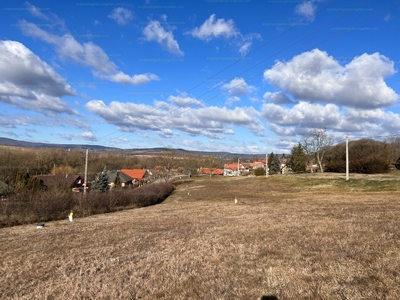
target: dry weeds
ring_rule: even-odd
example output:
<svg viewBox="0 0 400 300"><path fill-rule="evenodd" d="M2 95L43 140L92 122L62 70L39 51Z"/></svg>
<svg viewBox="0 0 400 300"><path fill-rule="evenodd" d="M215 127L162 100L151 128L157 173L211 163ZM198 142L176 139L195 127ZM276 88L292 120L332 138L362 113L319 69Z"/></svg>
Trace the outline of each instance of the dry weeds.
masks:
<svg viewBox="0 0 400 300"><path fill-rule="evenodd" d="M263 296L274 296L278 299L398 299L400 295L400 203L398 195L400 188L399 181L356 179L347 182L342 179L322 178L314 175L307 178L295 176L272 176L268 178L210 178L182 179L174 193L163 203L155 206L77 219L72 223L59 221L49 223L42 229L36 229L36 224L0 229L0 299L259 299ZM243 203L234 205L235 196Z"/></svg>

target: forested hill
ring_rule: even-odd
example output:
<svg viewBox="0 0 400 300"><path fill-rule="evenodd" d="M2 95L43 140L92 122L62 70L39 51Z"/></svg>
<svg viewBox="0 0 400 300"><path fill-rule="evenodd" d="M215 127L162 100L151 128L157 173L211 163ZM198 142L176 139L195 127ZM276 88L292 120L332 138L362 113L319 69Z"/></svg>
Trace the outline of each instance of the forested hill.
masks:
<svg viewBox="0 0 400 300"><path fill-rule="evenodd" d="M86 149L98 151L106 151L125 152L130 154L143 155L161 155L166 152L172 150L180 154L191 154L213 156L218 157L223 159L238 158L245 160L249 160L256 156L263 158L266 154L244 154L224 152L191 151L182 149L160 148L154 148L122 149L114 147L107 147L99 145L75 144L54 144L50 143L30 142L1 137L0 138L0 145L19 147L34 148L51 148L74 149Z"/></svg>

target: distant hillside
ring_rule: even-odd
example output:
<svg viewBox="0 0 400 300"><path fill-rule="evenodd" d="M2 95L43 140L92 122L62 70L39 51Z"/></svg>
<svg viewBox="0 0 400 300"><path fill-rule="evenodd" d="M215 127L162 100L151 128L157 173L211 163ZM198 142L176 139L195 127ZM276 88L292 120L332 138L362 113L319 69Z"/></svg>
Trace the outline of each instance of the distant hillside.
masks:
<svg viewBox="0 0 400 300"><path fill-rule="evenodd" d="M137 155L159 155L171 150L170 148L154 148L132 149L122 149L114 147L108 147L97 145L71 144L53 144L49 143L29 142L0 137L0 145L19 147L34 148L51 148L74 149L87 149L101 151L113 151L127 153ZM187 154L193 154L207 156L214 156L224 160L228 160L234 158L239 158L243 160L250 160L255 154L243 154L224 152L191 151L182 149L171 149L182 155ZM265 154L257 154L259 158L264 158Z"/></svg>
<svg viewBox="0 0 400 300"><path fill-rule="evenodd" d="M39 148L47 148L78 149L85 149L90 148L88 149L103 150L114 150L112 149L118 150L118 148L107 147L96 145L71 144L55 144L47 143L29 142L17 140L6 138L0 137L0 145L14 146L18 147Z"/></svg>

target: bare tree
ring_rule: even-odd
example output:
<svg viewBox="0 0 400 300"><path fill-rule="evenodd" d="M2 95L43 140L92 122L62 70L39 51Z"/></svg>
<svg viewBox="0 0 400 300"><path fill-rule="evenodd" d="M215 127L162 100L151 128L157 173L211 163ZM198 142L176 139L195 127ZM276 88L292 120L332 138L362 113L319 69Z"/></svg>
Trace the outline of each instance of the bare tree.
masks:
<svg viewBox="0 0 400 300"><path fill-rule="evenodd" d="M323 165L323 161L326 151L332 144L332 136L328 134L326 128L322 129L310 129L308 136L303 136L303 146L309 160L314 154L321 172L324 172ZM312 166L311 171L312 173Z"/></svg>
<svg viewBox="0 0 400 300"><path fill-rule="evenodd" d="M386 143L388 144L390 152L390 163L395 163L400 156L400 138L392 135L386 139Z"/></svg>

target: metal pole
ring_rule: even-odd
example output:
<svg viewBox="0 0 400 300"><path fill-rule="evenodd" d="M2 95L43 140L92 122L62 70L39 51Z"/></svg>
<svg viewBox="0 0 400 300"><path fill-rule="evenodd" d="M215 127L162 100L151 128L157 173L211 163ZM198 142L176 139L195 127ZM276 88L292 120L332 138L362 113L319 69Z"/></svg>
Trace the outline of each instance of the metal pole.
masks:
<svg viewBox="0 0 400 300"><path fill-rule="evenodd" d="M85 175L84 182L84 194L86 194L87 186L87 174L88 158L88 149L86 149L86 153L85 166L85 173L84 177Z"/></svg>
<svg viewBox="0 0 400 300"><path fill-rule="evenodd" d="M239 161L240 159L238 157L238 170L237 175L238 177L240 173L239 172Z"/></svg>
<svg viewBox="0 0 400 300"><path fill-rule="evenodd" d="M269 175L268 160L268 153L266 153L266 164L265 168L266 172L266 177L270 176Z"/></svg>
<svg viewBox="0 0 400 300"><path fill-rule="evenodd" d="M346 137L346 180L349 180L349 160L348 145L348 139L349 139L347 135Z"/></svg>

